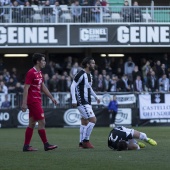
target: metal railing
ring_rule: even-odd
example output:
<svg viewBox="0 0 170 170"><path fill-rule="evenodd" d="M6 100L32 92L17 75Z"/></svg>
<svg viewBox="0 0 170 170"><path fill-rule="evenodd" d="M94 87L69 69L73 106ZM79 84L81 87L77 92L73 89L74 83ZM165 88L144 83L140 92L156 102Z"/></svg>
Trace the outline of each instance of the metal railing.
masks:
<svg viewBox="0 0 170 170"><path fill-rule="evenodd" d="M33 5L29 7L19 6L15 7L9 6L0 7L0 23L109 23L132 22L138 22L142 23L151 22L164 22L162 23L170 22L170 7L158 6L154 7L150 6L132 7L116 6L110 6L106 7L100 6L74 6L60 5L58 8L53 5L48 7L42 6Z"/></svg>

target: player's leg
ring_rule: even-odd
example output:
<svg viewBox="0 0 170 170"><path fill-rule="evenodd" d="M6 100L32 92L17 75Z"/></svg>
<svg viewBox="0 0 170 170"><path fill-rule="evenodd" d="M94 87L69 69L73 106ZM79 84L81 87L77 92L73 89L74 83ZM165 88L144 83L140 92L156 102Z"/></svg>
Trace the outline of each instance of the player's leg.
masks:
<svg viewBox="0 0 170 170"><path fill-rule="evenodd" d="M133 136L134 138L142 140L148 143L153 146L156 146L157 144L158 143L154 140L150 138L148 138L146 134L142 132L140 132L136 130L134 130Z"/></svg>
<svg viewBox="0 0 170 170"><path fill-rule="evenodd" d="M82 149L83 135L85 129L85 125L86 127L88 123L88 120L83 118L81 118L80 132L79 144L79 148L80 146Z"/></svg>
<svg viewBox="0 0 170 170"><path fill-rule="evenodd" d="M48 140L47 139L45 127L45 119L41 119L43 120L38 120L38 133L44 145L44 149L45 151L52 150L58 147L56 146L58 145L53 145L49 144Z"/></svg>
<svg viewBox="0 0 170 170"><path fill-rule="evenodd" d="M84 130L83 137L83 148L94 148L94 146L89 142L90 138L90 136L95 125L96 121L96 117L91 117L87 120L89 121L87 125L87 127L86 125Z"/></svg>
<svg viewBox="0 0 170 170"><path fill-rule="evenodd" d="M29 120L29 124L27 128L26 127L25 135L25 139L23 149L24 152L29 151L37 151L37 149L36 149L31 146L30 147L30 143L33 133L33 132L35 125L36 122L35 121L32 116L31 118L30 116Z"/></svg>

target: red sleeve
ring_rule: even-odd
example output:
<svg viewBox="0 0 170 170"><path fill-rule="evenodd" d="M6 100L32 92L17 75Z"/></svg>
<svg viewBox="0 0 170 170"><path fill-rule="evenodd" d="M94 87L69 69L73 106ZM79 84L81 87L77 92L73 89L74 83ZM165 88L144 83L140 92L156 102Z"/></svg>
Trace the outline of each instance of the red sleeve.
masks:
<svg viewBox="0 0 170 170"><path fill-rule="evenodd" d="M28 72L27 73L25 81L25 84L27 84L31 85L32 83L34 74L30 71Z"/></svg>

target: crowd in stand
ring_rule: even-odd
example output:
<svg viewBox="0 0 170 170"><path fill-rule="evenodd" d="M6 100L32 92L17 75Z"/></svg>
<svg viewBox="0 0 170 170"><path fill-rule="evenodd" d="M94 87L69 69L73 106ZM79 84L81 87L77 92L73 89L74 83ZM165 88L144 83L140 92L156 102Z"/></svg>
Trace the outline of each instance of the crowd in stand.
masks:
<svg viewBox="0 0 170 170"><path fill-rule="evenodd" d="M130 56L126 60L123 58L116 59L114 58L102 58L101 62L96 64L96 69L92 72L93 78L93 87L96 92L135 92L139 93L146 92L170 92L170 67L167 54L165 54L162 60L147 59L143 58L141 65L135 63ZM51 60L42 71L43 72L45 85L48 87L51 92L69 92L71 83L73 78L77 72L81 69L80 61L68 55L64 63L55 62ZM18 75L16 67L11 70L3 69L0 75L0 92L5 94L12 93L21 94L23 91L23 86L24 80L18 81ZM102 66L101 68L101 63L106 63Z"/></svg>
<svg viewBox="0 0 170 170"><path fill-rule="evenodd" d="M6 22L6 19L9 20L9 17L6 18L5 15L6 14L10 15L10 12L12 15L12 22L18 23L33 22L38 20L40 23L39 19L44 23L45 22L66 22L63 20L65 20L64 16L61 15L64 13L71 14L72 22L100 22L101 14L107 14L107 17L111 16L112 11L109 7L109 3L105 0L44 0L46 1L38 0L0 0L0 22ZM139 5L137 1L134 2L133 7L129 7L129 5L128 1L125 1L124 6L120 7L121 11L119 11L120 14L123 19L124 22L140 22L142 21L142 17L141 8L137 6ZM33 8L33 5L39 7L37 6L41 6L41 11L40 9L38 14L37 9L39 8ZM65 5L69 6L69 9L65 9L61 8L61 5ZM11 7L11 13L8 8L3 8L4 6ZM37 15L40 16L40 18L38 17L37 19ZM94 6L92 7L90 9L90 6ZM36 17L34 14L37 14Z"/></svg>

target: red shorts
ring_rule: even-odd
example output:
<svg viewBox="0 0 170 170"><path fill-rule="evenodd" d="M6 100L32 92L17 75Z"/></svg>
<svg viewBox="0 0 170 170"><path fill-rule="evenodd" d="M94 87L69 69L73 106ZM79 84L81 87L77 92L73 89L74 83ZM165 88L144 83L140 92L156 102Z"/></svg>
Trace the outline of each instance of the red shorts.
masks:
<svg viewBox="0 0 170 170"><path fill-rule="evenodd" d="M33 104L28 104L29 114L29 118L32 117L34 117L32 118L36 121L41 120L45 118L44 115L44 111L41 105L41 103L31 103Z"/></svg>

